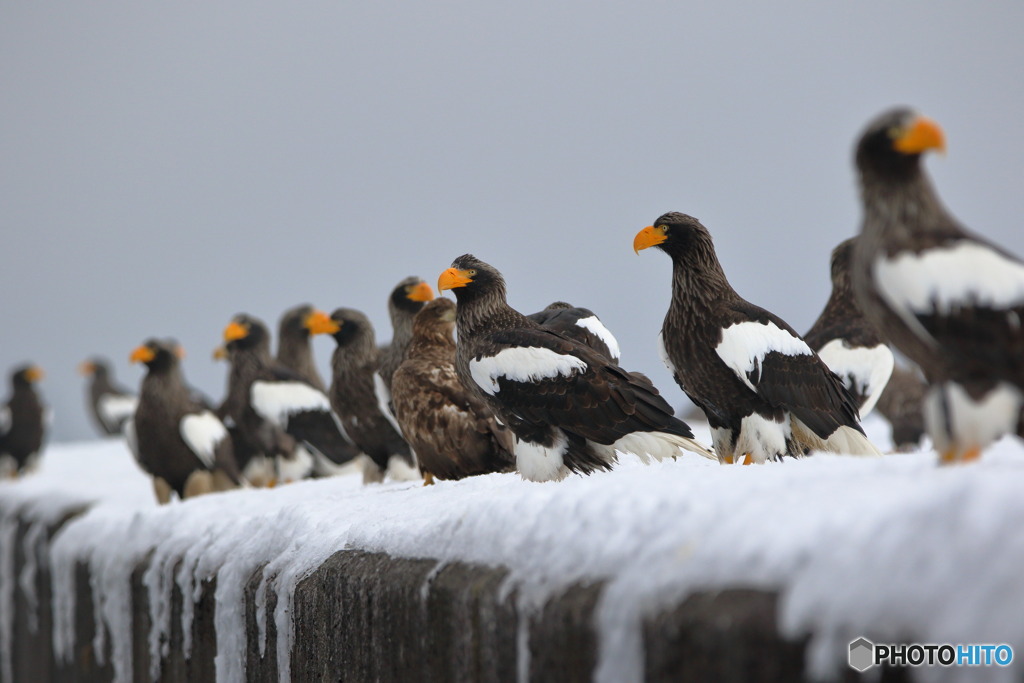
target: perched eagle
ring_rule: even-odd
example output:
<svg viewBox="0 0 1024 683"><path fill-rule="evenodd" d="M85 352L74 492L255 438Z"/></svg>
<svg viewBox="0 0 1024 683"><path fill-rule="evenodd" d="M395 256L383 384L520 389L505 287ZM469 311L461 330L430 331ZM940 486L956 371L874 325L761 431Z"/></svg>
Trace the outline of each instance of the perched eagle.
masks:
<svg viewBox="0 0 1024 683"><path fill-rule="evenodd" d="M271 358L269 332L263 322L251 316L239 313L230 321L223 333L227 356L231 363L227 395L221 411L241 442L240 447L249 453L257 453L276 458L278 468L292 464L296 460L313 460L292 475L296 479L311 470L329 473L334 466L345 464L359 455L360 451L348 438L332 410L327 395L309 382Z"/></svg>
<svg viewBox="0 0 1024 683"><path fill-rule="evenodd" d="M388 312L392 327L392 337L390 342L379 349L379 367L374 376L374 388L380 410L396 429L401 429L394 417L391 395L391 386L392 376L404 359L406 350L411 340L413 319L426 302L434 299L434 294L429 284L414 275L400 281L391 292L388 299Z"/></svg>
<svg viewBox="0 0 1024 683"><path fill-rule="evenodd" d="M282 365L292 370L319 390L326 392L327 388L317 369L311 346L311 336L324 331L317 326L327 317L309 304L303 304L289 309L283 313L279 321L277 354L276 359Z"/></svg>
<svg viewBox="0 0 1024 683"><path fill-rule="evenodd" d="M892 351L860 310L853 295L850 274L850 267L855 238L849 238L841 243L833 250L831 260L832 291L824 309L810 329L804 336L805 341L842 380L853 396L862 420L874 408L892 373L895 361Z"/></svg>
<svg viewBox="0 0 1024 683"><path fill-rule="evenodd" d="M331 358L332 380L329 392L332 407L351 439L372 462L364 465L364 482L378 482L383 480L386 472L399 479L419 479L419 473L409 447L399 432L385 416L374 392L374 374L379 367L378 350L372 325L367 317L359 311L347 308L337 308L319 327L319 331L331 335L338 344Z"/></svg>
<svg viewBox="0 0 1024 683"><path fill-rule="evenodd" d="M114 381L108 361L100 358L93 358L79 364L79 372L89 379L87 396L89 409L95 425L102 434L109 435L120 434L126 421L133 415L138 401L137 396Z"/></svg>
<svg viewBox="0 0 1024 683"><path fill-rule="evenodd" d="M672 300L659 339L662 357L682 389L705 414L712 429L715 449L721 462L758 463L787 456L803 456L814 449L853 454L879 454L858 425L857 406L843 383L789 325L777 316L742 299L730 285L719 262L709 232L696 218L672 211L635 235L635 251L655 246L669 254L673 264Z"/></svg>
<svg viewBox="0 0 1024 683"><path fill-rule="evenodd" d="M406 438L415 450L420 469L429 484L435 476L440 479L459 479L474 475L513 470L515 465L512 436L508 429L497 422L491 409L459 380L455 366L456 346L453 334L455 323L455 305L450 299L438 298L426 304L414 318L411 341L404 360L392 377L392 398L396 417Z"/></svg>
<svg viewBox="0 0 1024 683"><path fill-rule="evenodd" d="M559 301L551 304L541 311L526 316L543 327L544 327L576 340L596 350L612 363L620 363L620 350L616 338L590 309L572 306L568 303Z"/></svg>
<svg viewBox="0 0 1024 683"><path fill-rule="evenodd" d="M456 367L463 384L474 389L494 410L498 419L515 433L516 467L524 478L536 481L560 480L570 472L587 473L612 467L618 451L659 459L678 455L681 448L714 458L709 450L694 440L690 428L672 415L672 410L648 379L625 371L585 345L539 326L507 304L505 282L498 270L468 254L460 257L439 277L438 289L454 291L458 303L456 319L458 335Z"/></svg>
<svg viewBox="0 0 1024 683"><path fill-rule="evenodd" d="M34 387L44 376L42 369L34 365L24 365L13 370L10 377L12 393L7 402L0 407L0 476L14 477L34 469L38 460L45 436L48 412Z"/></svg>
<svg viewBox="0 0 1024 683"><path fill-rule="evenodd" d="M242 483L227 429L215 414L193 398L183 379L179 360L184 353L174 341L150 339L133 351L130 357L131 362L144 364L148 371L142 382L137 409L125 428L128 445L141 468L153 478L154 493L160 505L168 503L173 491L181 500L206 493L234 488Z"/></svg>
<svg viewBox="0 0 1024 683"><path fill-rule="evenodd" d="M1021 413L1024 395L1024 263L1000 247L965 229L944 207L922 167L921 156L930 149L944 149L944 135L937 124L909 109L899 108L884 113L868 124L856 145L855 158L863 210L862 233L854 251L854 289L863 312L887 339L922 370L929 385L924 408L926 427L943 463L974 460L984 448L1006 433L1022 433Z"/></svg>

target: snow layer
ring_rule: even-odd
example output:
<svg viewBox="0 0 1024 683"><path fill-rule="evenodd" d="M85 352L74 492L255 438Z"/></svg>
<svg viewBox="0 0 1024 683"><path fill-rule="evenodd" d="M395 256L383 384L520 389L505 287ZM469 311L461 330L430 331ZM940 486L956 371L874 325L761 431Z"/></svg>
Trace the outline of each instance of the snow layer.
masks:
<svg viewBox="0 0 1024 683"><path fill-rule="evenodd" d="M101 653L108 630L117 680L131 678L129 582L133 566L153 552L145 582L155 618L150 643L155 653L165 646L169 625L170 591L176 582L186 596L197 596L201 581L216 575L217 679L239 680L244 668L243 586L257 569L263 574L257 602L262 608L271 589L280 597L274 615L259 615L263 633L269 618L276 620L281 680L289 680L292 599L296 585L336 551L348 548L449 562L455 560L509 568L508 590L516 589L523 615L580 579L608 581L596 611L600 648L598 681L638 681L642 675L641 621L673 606L694 591L732 587L758 587L780 591L780 626L788 637L812 634L807 657L815 675L827 676L844 668L848 641L862 635L877 642L912 639L928 642L1008 643L1024 653L1024 583L1018 579L1024 560L1024 496L1024 448L1016 441L1002 440L976 465L938 468L934 452L865 459L830 455L753 467L721 467L693 454L647 466L625 456L615 471L550 483L530 483L513 474L496 474L426 487L405 482L361 487L358 476L302 482L270 490L252 489L206 496L160 508L121 442L49 448L38 476L0 487L0 541L10 532L2 524L16 507L31 519L59 519L63 512L91 500L99 501L87 513L66 524L49 547L55 594L55 638L60 655L71 653L74 564L90 564L100 622L96 643ZM1019 676L1020 666L1003 669L932 669L917 671L919 680ZM7 542L0 560L0 608L9 620L13 570ZM869 435L879 445L887 444L885 424L868 420ZM707 441L707 426L694 425L698 438ZM4 630L6 661L9 665L9 624ZM529 648L520 647L521 664L525 665Z"/></svg>

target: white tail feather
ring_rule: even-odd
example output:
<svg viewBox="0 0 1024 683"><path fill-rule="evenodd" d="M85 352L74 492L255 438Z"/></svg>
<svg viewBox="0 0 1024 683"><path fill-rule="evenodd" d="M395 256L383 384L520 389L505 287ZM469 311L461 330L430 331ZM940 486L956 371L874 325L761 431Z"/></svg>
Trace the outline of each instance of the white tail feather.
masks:
<svg viewBox="0 0 1024 683"><path fill-rule="evenodd" d="M863 433L851 427L841 426L834 433L824 440L816 435L800 421L794 417L791 421L794 437L814 450L826 451L835 453L862 456L880 456L881 452L871 443Z"/></svg>
<svg viewBox="0 0 1024 683"><path fill-rule="evenodd" d="M651 457L659 461L667 457L678 457L680 449L692 452L717 462L717 456L708 448L693 439L664 432L633 432L619 439L611 445L612 449L625 453L631 453L639 457L643 462L648 462Z"/></svg>

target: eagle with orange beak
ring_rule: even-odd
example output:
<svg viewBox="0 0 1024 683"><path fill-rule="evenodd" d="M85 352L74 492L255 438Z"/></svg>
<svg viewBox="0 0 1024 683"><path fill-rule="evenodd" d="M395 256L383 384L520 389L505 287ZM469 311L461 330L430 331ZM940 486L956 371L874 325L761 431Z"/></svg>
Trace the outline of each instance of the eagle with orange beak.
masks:
<svg viewBox="0 0 1024 683"><path fill-rule="evenodd" d="M313 470L323 474L334 473L334 466L346 464L359 455L360 451L349 439L331 409L327 395L308 381L276 361L270 355L270 335L265 323L252 316L240 313L234 317L224 329L223 338L231 365L227 395L220 411L234 429L243 452L276 458L279 477L283 475L282 468L288 469L292 474L284 475L285 479L301 478ZM318 329L326 315L321 313L315 316L314 329ZM305 467L292 467L297 460L308 463Z"/></svg>
<svg viewBox="0 0 1024 683"><path fill-rule="evenodd" d="M929 385L924 404L925 425L943 464L974 460L990 444L1007 432L1024 436L1021 416L1024 394L1024 262L961 225L943 205L921 165L924 153L945 150L945 135L937 123L905 107L884 112L868 124L856 143L855 156L863 213L861 234L854 252L853 287L862 310L888 340L921 368Z"/></svg>
<svg viewBox="0 0 1024 683"><path fill-rule="evenodd" d="M634 236L634 251L656 247L669 255L673 263L672 298L658 341L662 358L685 393L707 416L720 462L749 464L805 455L816 450L876 456L878 452L859 427L857 407L848 389L788 323L770 312L746 301L732 288L717 257L710 232L695 217L671 211Z"/></svg>
<svg viewBox="0 0 1024 683"><path fill-rule="evenodd" d="M32 470L37 463L45 436L47 411L34 387L44 376L42 369L35 365L25 365L17 368L11 373L11 396L6 403L0 406L0 476L13 477Z"/></svg>
<svg viewBox="0 0 1024 683"><path fill-rule="evenodd" d="M674 417L672 409L646 377L625 371L588 346L540 326L507 304L505 282L498 270L468 254L458 258L439 276L438 289L453 291L457 300L456 319L457 332L456 371L464 385L473 389L494 411L497 418L515 434L514 454L518 471L526 479L536 481L560 480L569 474L611 469L617 458L617 451L634 454L644 460L679 456L683 449L714 459L708 449L696 441L688 425Z"/></svg>
<svg viewBox="0 0 1024 683"><path fill-rule="evenodd" d="M125 426L126 441L140 467L153 478L153 487L158 503L167 504L175 492L181 500L207 493L238 487L242 482L227 429L215 414L193 398L181 372L180 361L184 354L180 346L172 340L149 339L131 353L130 362L144 364L148 370L141 386L138 404L133 417Z"/></svg>
<svg viewBox="0 0 1024 683"><path fill-rule="evenodd" d="M327 318L325 313L308 304L303 304L285 311L279 320L278 333L278 342L276 358L279 363L290 369L317 388L326 392L327 388L318 371L312 349L311 340L312 335L326 332L325 325Z"/></svg>
<svg viewBox="0 0 1024 683"><path fill-rule="evenodd" d="M88 378L87 396L89 409L95 425L104 435L121 434L124 424L134 413L138 399L133 393L121 386L114 380L112 371L108 362L101 358L95 357L80 363L78 372Z"/></svg>

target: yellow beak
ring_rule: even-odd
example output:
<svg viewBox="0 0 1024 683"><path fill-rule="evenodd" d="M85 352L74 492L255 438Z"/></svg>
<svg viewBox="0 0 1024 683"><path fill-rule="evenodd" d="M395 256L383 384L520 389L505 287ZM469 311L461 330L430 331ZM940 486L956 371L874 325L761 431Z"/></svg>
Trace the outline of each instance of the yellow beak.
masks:
<svg viewBox="0 0 1024 683"><path fill-rule="evenodd" d="M633 242L633 247L636 254L641 250L663 243L667 238L666 234L653 226L647 226L637 233Z"/></svg>
<svg viewBox="0 0 1024 683"><path fill-rule="evenodd" d="M224 329L223 336L225 342L230 342L248 337L249 331L246 326L232 320Z"/></svg>
<svg viewBox="0 0 1024 683"><path fill-rule="evenodd" d="M426 282L421 281L410 289L406 296L409 300L417 302L426 302L431 300L435 297L432 289Z"/></svg>
<svg viewBox="0 0 1024 683"><path fill-rule="evenodd" d="M894 149L905 154L919 154L931 149L936 149L944 153L946 148L944 133L939 125L932 119L922 116L918 116L906 131L894 140L893 145Z"/></svg>
<svg viewBox="0 0 1024 683"><path fill-rule="evenodd" d="M466 286L473 281L466 271L453 268L448 268L439 276L438 285L438 290L443 291Z"/></svg>
<svg viewBox="0 0 1024 683"><path fill-rule="evenodd" d="M341 327L338 322L334 320L324 312L319 310L315 310L307 316L304 325L313 335L322 334L334 334L338 332Z"/></svg>

